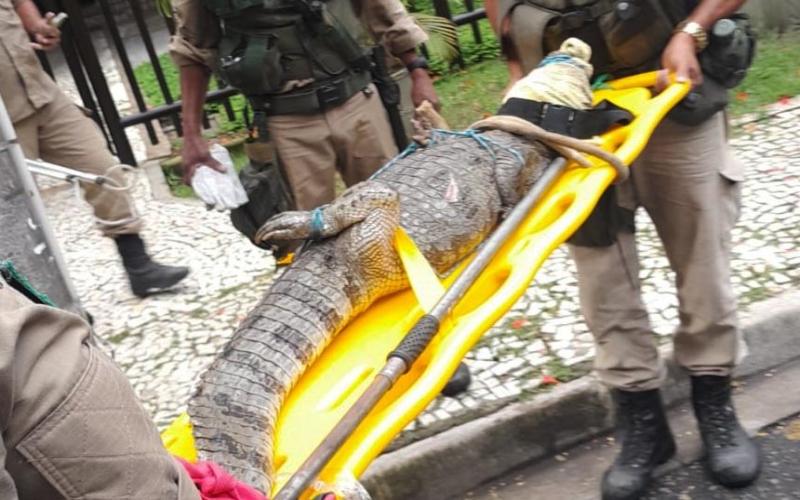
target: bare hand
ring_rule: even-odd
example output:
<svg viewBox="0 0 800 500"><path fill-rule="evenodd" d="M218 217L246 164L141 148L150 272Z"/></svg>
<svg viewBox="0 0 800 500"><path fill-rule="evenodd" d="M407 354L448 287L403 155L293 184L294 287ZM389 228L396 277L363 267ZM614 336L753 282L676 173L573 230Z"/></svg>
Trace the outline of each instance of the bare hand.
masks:
<svg viewBox="0 0 800 500"><path fill-rule="evenodd" d="M674 73L677 82L691 82L694 87L702 84L703 77L696 51L696 47L694 39L689 34L680 32L673 36L662 54L661 61L662 67L669 72ZM663 78L660 78L660 85L664 85Z"/></svg>
<svg viewBox="0 0 800 500"><path fill-rule="evenodd" d="M59 28L50 23L55 16L54 12L48 12L40 21L36 23L31 32L34 41L30 44L34 49L47 51L55 49L60 44L61 38L61 34Z"/></svg>
<svg viewBox="0 0 800 500"><path fill-rule="evenodd" d="M183 184L190 185L196 169L200 166L207 166L221 172L225 172L224 167L210 155L208 144L201 136L197 135L192 137L188 136L185 137L182 149L183 179Z"/></svg>
<svg viewBox="0 0 800 500"><path fill-rule="evenodd" d="M429 101L437 110L441 110L441 104L434 88L434 86L429 74L424 68L417 68L411 72L412 87L411 94L413 104L415 108L420 106L425 101Z"/></svg>

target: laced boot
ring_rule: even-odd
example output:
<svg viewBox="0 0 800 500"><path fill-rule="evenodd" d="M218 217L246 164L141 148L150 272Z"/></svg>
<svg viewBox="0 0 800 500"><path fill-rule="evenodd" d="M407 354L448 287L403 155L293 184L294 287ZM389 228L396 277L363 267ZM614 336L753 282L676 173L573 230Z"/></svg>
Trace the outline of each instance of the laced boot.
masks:
<svg viewBox="0 0 800 500"><path fill-rule="evenodd" d="M744 487L753 482L760 473L761 463L760 454L757 446L740 425L731 400L731 377L715 376L692 376L691 380L692 384L692 401L700 432L706 451L708 468L711 475L719 484L729 487Z"/></svg>
<svg viewBox="0 0 800 500"><path fill-rule="evenodd" d="M602 482L602 500L633 500L639 498L645 491L650 481L652 473L656 466L664 463L675 454L675 443L667 422L662 403L659 389L637 392L612 390L612 396L616 404L617 438L621 443L621 451L610 468L604 474Z"/></svg>
<svg viewBox="0 0 800 500"><path fill-rule="evenodd" d="M153 261L150 256L146 253L144 243L138 234L124 234L114 238L116 244L128 277L131 288L134 294L139 297L145 297L168 289L187 277L189 271L188 267L163 265Z"/></svg>

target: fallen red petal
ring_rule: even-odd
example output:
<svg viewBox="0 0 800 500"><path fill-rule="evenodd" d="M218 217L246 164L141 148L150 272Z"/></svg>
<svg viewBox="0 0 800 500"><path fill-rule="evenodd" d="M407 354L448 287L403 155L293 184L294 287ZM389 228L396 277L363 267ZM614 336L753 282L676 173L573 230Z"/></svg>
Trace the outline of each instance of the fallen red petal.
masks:
<svg viewBox="0 0 800 500"><path fill-rule="evenodd" d="M551 375L543 375L540 381L541 385L555 385L559 383L559 382L556 378Z"/></svg>

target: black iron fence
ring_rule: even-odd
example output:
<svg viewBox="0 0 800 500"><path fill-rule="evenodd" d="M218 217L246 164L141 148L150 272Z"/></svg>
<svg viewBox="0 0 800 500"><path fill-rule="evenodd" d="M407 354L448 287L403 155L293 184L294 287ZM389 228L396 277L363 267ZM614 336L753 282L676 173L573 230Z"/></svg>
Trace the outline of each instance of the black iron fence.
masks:
<svg viewBox="0 0 800 500"><path fill-rule="evenodd" d="M111 61L101 60L92 39L92 33L87 26L79 0L37 0L43 10L68 13L69 19L62 28L62 52L81 100L105 133L110 147L123 163L134 165L136 161L133 150L125 132L126 128L142 125L151 144L160 142L157 132L158 120L166 119L180 136L181 128L179 113L182 104L172 93L151 34L157 28L162 29L157 23L162 24L170 33L174 33L174 26L170 19L146 12L139 0L106 0L96 0L109 43L109 53L103 53L103 58L112 57ZM133 29L136 33L135 40L144 47L147 62L151 64L164 105L149 107L135 73L129 50L121 31L124 23L125 30ZM446 0L433 0L435 13L450 20L458 26L470 24L474 41L481 43L481 36L478 21L486 16L483 8L474 9L474 0L464 0L466 12L453 14ZM136 111L122 116L112 96L107 78L103 70L112 63L119 71ZM234 121L235 113L228 99L237 92L230 87L208 91L205 102L221 102L229 119ZM46 56L40 55L44 67L52 74L51 65Z"/></svg>

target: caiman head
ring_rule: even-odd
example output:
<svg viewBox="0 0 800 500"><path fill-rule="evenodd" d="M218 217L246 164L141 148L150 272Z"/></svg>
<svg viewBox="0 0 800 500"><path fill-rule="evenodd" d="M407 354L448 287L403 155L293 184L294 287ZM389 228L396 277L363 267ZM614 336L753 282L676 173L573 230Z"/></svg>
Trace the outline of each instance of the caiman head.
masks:
<svg viewBox="0 0 800 500"><path fill-rule="evenodd" d="M591 49L589 45L577 38L569 38L563 42L558 51L551 52L527 75L515 83L503 98L503 103L512 98L516 98L561 105L576 109L587 109L592 107L592 93L590 79L593 72L593 67L589 62L591 55Z"/></svg>

